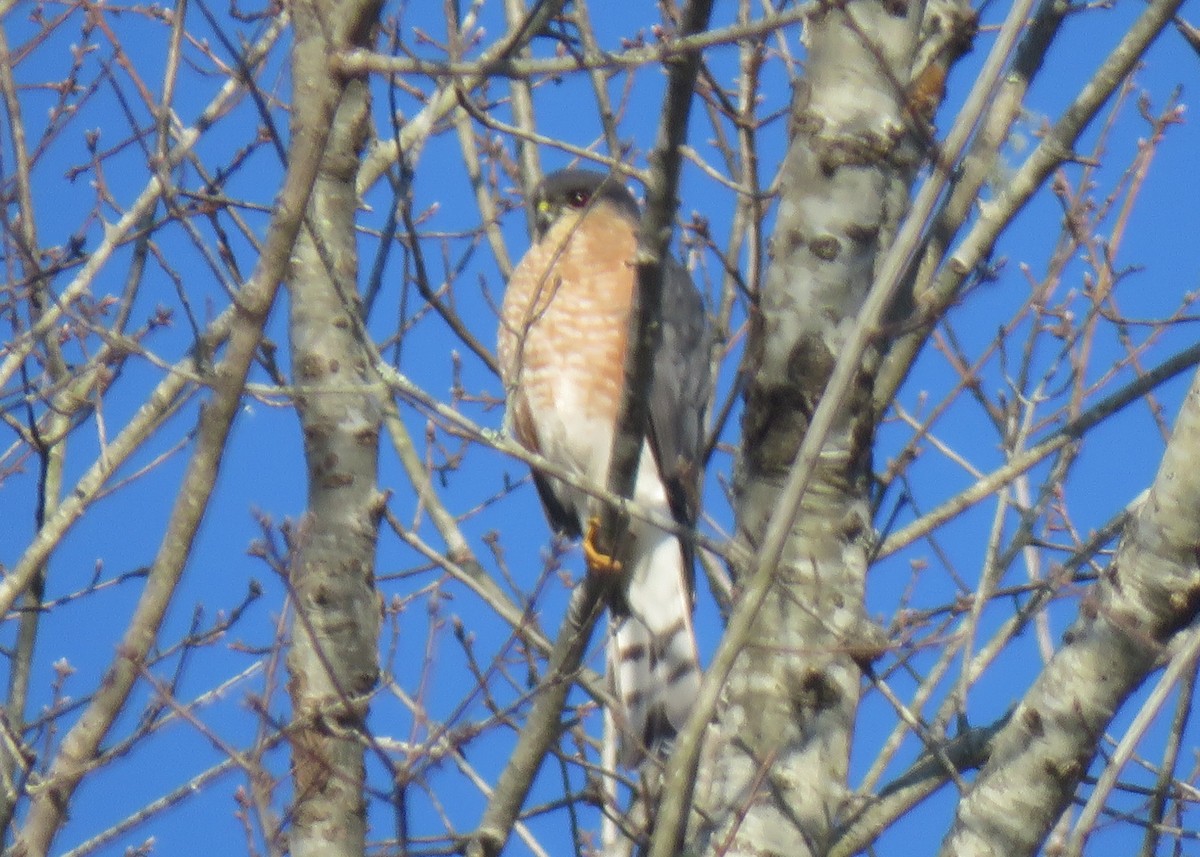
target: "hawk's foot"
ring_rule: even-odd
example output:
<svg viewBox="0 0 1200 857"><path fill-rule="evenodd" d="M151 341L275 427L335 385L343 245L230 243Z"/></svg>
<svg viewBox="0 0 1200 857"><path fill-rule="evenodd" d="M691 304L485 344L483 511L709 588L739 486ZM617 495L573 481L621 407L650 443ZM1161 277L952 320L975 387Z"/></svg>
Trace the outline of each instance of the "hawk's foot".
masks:
<svg viewBox="0 0 1200 857"><path fill-rule="evenodd" d="M614 557L607 555L596 546L596 539L600 524L600 518L596 515L588 519L586 533L582 542L582 546L588 571L592 574L599 575L606 575L619 574L622 570L622 563Z"/></svg>

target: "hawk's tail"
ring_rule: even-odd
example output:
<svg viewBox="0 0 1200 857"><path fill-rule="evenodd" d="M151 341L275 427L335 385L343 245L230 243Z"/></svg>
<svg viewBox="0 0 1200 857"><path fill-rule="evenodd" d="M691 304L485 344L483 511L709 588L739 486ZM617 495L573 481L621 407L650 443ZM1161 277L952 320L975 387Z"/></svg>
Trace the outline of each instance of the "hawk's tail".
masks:
<svg viewBox="0 0 1200 857"><path fill-rule="evenodd" d="M614 617L613 637L609 648L609 673L623 710L615 718L620 736L618 760L627 767L636 767L648 751L652 752L683 727L692 710L699 688L701 675L692 619L692 600L679 543L674 536L655 530L642 534L648 543L634 553L626 598L628 615Z"/></svg>

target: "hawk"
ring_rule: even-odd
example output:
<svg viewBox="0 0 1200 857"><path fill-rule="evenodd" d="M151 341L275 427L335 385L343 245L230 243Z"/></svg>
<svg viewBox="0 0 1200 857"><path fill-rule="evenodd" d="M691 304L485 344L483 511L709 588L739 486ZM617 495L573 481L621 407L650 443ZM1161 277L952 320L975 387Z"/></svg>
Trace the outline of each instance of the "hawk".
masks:
<svg viewBox="0 0 1200 857"><path fill-rule="evenodd" d="M537 188L535 242L514 270L504 296L499 333L499 363L506 394L506 426L522 445L597 486L605 485L624 380L623 367L636 278L637 231L641 213L634 198L614 176L572 168L548 175ZM549 520L558 532L577 538L588 531L584 544L590 573L622 573L621 594L609 606L613 625L608 652L609 676L622 709L615 717L620 733L620 763L632 767L685 723L699 689L700 672L691 615L693 564L692 545L636 517L616 561L598 554L593 547L588 493L535 471L533 478ZM661 340L655 356L647 432L635 485L635 502L689 527L695 525L700 487L704 411L709 389L709 342L702 299L686 270L672 258L664 268Z"/></svg>

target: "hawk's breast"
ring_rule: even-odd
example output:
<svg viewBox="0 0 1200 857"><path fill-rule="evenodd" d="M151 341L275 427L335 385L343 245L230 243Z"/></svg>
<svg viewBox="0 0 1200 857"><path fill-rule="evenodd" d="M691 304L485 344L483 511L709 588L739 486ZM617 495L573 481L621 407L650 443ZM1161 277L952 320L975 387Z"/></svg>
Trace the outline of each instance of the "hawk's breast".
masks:
<svg viewBox="0 0 1200 857"><path fill-rule="evenodd" d="M604 204L582 217L568 215L559 219L523 258L510 279L503 304L499 340L500 365L508 402L508 420L519 442L566 468L604 482L613 430L621 395L629 313L635 274L636 237L631 223Z"/></svg>

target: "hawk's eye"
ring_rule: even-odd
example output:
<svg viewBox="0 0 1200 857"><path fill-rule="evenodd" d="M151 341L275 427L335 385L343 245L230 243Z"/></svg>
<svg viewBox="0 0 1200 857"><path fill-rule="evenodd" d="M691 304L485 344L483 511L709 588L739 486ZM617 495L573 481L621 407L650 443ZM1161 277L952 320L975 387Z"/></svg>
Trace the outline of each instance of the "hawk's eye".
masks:
<svg viewBox="0 0 1200 857"><path fill-rule="evenodd" d="M579 190L575 190L567 193L566 200L568 204L573 208L579 209L585 207L588 203L590 199L590 195L587 191Z"/></svg>

